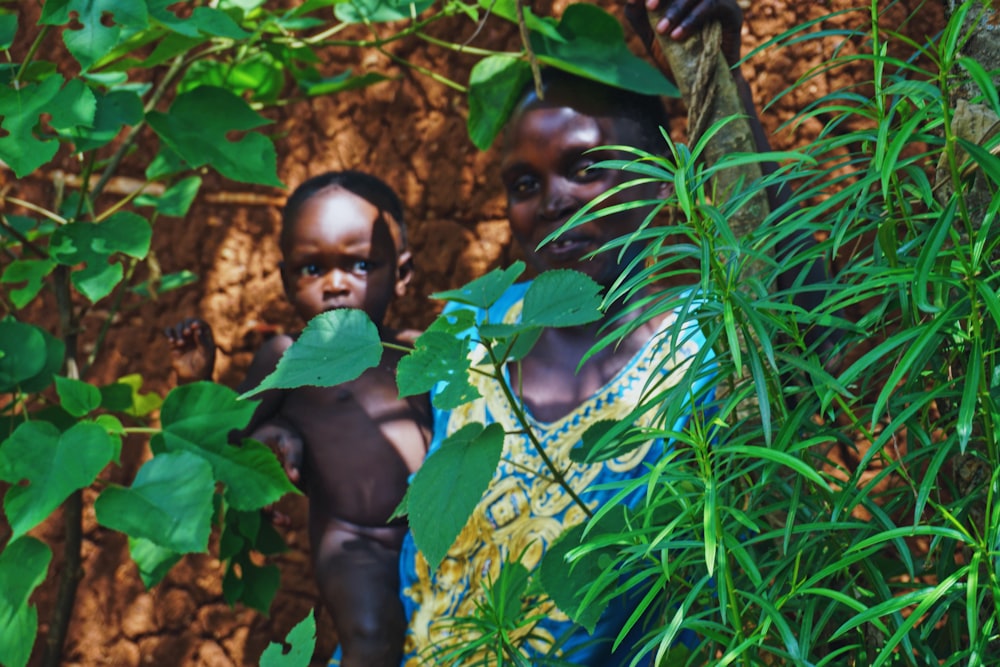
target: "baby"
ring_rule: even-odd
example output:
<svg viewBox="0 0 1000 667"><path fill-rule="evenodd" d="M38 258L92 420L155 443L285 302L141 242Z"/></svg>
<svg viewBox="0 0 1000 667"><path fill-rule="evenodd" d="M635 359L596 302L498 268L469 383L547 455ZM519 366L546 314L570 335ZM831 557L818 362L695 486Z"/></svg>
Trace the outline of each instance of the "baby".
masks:
<svg viewBox="0 0 1000 667"><path fill-rule="evenodd" d="M309 387L264 392L250 424L236 436L249 436L277 447L290 479L304 489L309 501L309 530L314 566L321 596L337 627L344 667L399 665L405 624L399 596L398 554L406 528L405 522L387 522L406 490L408 477L422 462L429 442L430 412L427 397L399 399L394 370L401 353L387 348L380 363L353 381L334 387ZM403 295L413 268L406 244L402 205L392 189L376 177L355 171L328 172L302 183L290 196L283 211L280 244L284 260L280 267L287 298L303 321L339 307L365 310L386 342L412 342L412 337L383 327L386 311L393 298ZM215 349L210 329L201 320L187 320L166 332L173 348L173 365L181 382L211 378ZM281 334L268 340L256 354L239 391L255 388L274 368L295 337Z"/></svg>

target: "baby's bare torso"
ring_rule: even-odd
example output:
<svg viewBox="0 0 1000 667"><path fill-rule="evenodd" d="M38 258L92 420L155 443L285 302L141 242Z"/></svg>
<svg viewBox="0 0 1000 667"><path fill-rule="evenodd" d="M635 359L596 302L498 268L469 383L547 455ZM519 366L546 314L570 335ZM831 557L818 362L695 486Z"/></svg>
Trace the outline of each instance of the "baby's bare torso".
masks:
<svg viewBox="0 0 1000 667"><path fill-rule="evenodd" d="M280 407L280 416L294 427L304 440L303 474L309 499L311 531L324 532L330 521L361 530L390 543L405 529L399 526L383 531L405 492L409 475L418 468L426 453L430 431L430 417L426 397L399 399L394 370L399 356L386 351L381 364L351 382L329 388L303 387L288 392Z"/></svg>

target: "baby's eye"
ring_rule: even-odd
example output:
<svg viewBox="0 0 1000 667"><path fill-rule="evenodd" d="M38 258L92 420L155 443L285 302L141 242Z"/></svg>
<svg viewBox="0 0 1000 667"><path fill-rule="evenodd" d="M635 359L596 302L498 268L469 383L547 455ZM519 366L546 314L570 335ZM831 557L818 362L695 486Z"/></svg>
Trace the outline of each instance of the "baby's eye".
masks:
<svg viewBox="0 0 1000 667"><path fill-rule="evenodd" d="M375 263L369 260L358 260L352 265L352 272L362 275L372 272L376 267Z"/></svg>
<svg viewBox="0 0 1000 667"><path fill-rule="evenodd" d="M318 264L310 263L299 268L298 272L301 277L314 277L322 274L322 268Z"/></svg>

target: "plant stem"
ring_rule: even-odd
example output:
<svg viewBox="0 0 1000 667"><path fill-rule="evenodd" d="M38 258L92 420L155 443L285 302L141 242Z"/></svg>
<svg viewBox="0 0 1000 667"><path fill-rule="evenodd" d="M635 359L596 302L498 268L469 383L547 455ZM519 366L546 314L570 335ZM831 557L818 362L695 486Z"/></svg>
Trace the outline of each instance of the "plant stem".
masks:
<svg viewBox="0 0 1000 667"><path fill-rule="evenodd" d="M6 196L1 199L37 213L61 225L65 225L68 221L54 212L28 201L16 197Z"/></svg>
<svg viewBox="0 0 1000 667"><path fill-rule="evenodd" d="M36 38L32 43L14 79L13 86L15 89L20 87L20 83L41 44L47 35L52 26L50 25L44 25Z"/></svg>
<svg viewBox="0 0 1000 667"><path fill-rule="evenodd" d="M551 473L554 481L560 485L589 518L593 517L593 512L572 487L544 449L527 420L525 412L523 407L504 378L502 369L503 361L497 359L493 347L488 342L484 342L494 368L493 378L497 381L504 395L529 441Z"/></svg>
<svg viewBox="0 0 1000 667"><path fill-rule="evenodd" d="M43 667L57 667L61 664L62 651L68 631L78 585L81 575L82 513L82 491L78 490L67 498L63 505L63 515L65 535L63 567L56 601L48 634L46 638L42 663ZM76 362L77 346L77 330L70 289L70 267L58 266L54 272L55 286L61 334L66 346L65 369L66 377L79 380L79 369Z"/></svg>

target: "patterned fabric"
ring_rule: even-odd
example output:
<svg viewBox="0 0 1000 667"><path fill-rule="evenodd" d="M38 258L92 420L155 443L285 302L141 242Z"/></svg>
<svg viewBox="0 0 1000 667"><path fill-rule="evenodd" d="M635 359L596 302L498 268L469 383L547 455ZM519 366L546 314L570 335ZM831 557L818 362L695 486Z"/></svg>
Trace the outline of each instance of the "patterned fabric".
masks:
<svg viewBox="0 0 1000 667"><path fill-rule="evenodd" d="M401 559L401 593L409 622L404 663L406 667L437 664L436 656L445 655L449 647L467 643L475 635L454 620L474 616L483 587L495 582L505 561L518 561L531 572L538 564L546 548L567 529L584 521L585 514L560 485L547 479L546 466L526 436L507 435L498 472L438 571L432 573L408 534ZM685 326L676 339L676 316L668 315L657 333L609 383L564 418L548 424L528 418L544 449L590 509L599 507L615 495L617 489L599 487L643 475L665 450L662 440L648 442L620 458L591 465L572 463L568 454L595 421L627 419L646 392L659 392L681 380L683 366L702 347L703 339L694 325ZM605 612L593 636L571 622L547 598L532 600L531 612L545 617L532 629L524 649L534 665L541 664L539 655L558 655L570 664L595 667L625 663L628 647L611 657L611 645L631 611L627 602ZM521 429L496 380L473 372L470 377L483 397L452 411L436 412L432 453L450 433L471 422L500 423L508 432ZM517 322L527 284L514 285L488 313L476 312L478 320ZM484 653L480 664L496 664ZM671 348L670 341L681 340L679 347ZM683 427L686 416L674 427ZM637 495L625 501L635 503Z"/></svg>

